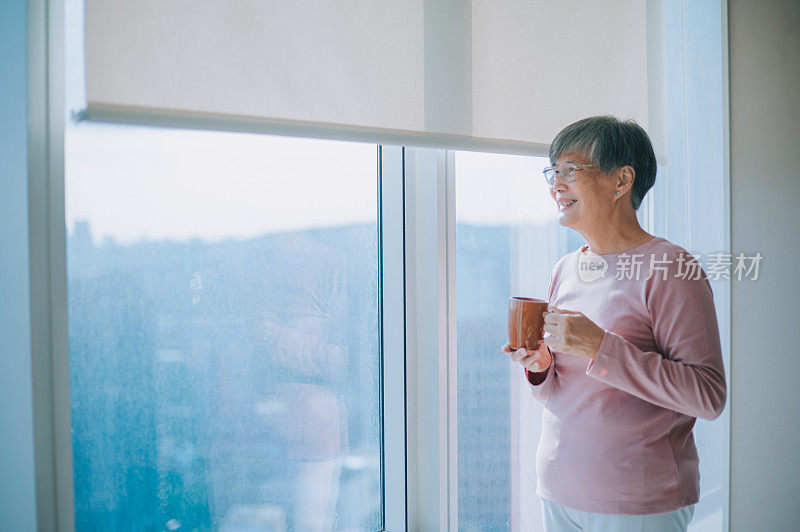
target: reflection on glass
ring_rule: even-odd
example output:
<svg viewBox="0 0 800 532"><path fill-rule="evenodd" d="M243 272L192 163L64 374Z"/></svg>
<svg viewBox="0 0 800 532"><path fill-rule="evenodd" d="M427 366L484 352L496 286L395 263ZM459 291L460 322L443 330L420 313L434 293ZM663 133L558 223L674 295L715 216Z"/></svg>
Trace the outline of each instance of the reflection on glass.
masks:
<svg viewBox="0 0 800 532"><path fill-rule="evenodd" d="M351 143L190 131L81 125L68 128L66 149L69 329L76 527L80 530L253 530L264 531L379 530L382 525L381 509L377 263L376 147Z"/></svg>
<svg viewBox="0 0 800 532"><path fill-rule="evenodd" d="M545 158L456 152L456 231L458 439L458 530L471 531L518 530L535 532L541 529L540 503L535 494L535 453L538 442L541 408L526 392L522 370L499 351L507 339L508 296L519 295L545 298L550 269L567 245L565 232L558 230L555 210L541 171L548 164Z"/></svg>

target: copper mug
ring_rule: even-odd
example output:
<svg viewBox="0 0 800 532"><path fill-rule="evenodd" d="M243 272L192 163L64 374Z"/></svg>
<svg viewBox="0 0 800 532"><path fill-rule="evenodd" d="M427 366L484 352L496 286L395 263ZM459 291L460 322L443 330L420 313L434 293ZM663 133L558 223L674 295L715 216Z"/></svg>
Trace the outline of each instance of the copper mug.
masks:
<svg viewBox="0 0 800 532"><path fill-rule="evenodd" d="M524 297L511 297L509 303L508 324L510 348L515 350L523 347L529 350L536 350L543 338L544 314L548 308L548 302L540 299Z"/></svg>

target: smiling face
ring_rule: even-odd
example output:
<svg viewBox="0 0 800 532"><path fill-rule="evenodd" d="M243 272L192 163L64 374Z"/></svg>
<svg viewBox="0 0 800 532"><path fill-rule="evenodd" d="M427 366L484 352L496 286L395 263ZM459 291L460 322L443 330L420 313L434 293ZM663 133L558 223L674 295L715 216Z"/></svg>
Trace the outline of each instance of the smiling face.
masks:
<svg viewBox="0 0 800 532"><path fill-rule="evenodd" d="M571 228L583 234L586 229L590 230L612 215L615 195L615 181L596 167L585 167L575 171L575 180L570 183L566 183L559 177L550 189L551 196L556 202L559 215L558 220L560 225ZM556 165L570 163L577 165L594 164L579 152L574 151L562 154L556 161Z"/></svg>

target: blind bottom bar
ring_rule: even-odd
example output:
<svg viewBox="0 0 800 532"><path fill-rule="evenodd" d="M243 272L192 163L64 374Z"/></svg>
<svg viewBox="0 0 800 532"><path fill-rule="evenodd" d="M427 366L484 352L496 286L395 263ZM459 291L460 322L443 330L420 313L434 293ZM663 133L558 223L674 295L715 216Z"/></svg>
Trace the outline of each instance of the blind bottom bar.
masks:
<svg viewBox="0 0 800 532"><path fill-rule="evenodd" d="M549 145L513 140L495 139L447 134L385 129L350 125L308 122L195 112L185 112L169 109L137 108L107 105L90 104L85 110L73 113L73 120L77 122L85 121L161 127L267 134L361 142L386 145L462 150L518 155L547 156Z"/></svg>

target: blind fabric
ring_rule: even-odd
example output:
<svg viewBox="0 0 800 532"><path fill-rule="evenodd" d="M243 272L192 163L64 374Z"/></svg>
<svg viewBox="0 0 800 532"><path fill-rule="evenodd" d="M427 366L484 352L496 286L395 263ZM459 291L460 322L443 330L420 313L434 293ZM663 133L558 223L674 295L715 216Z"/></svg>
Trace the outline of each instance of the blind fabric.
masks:
<svg viewBox="0 0 800 532"><path fill-rule="evenodd" d="M237 123L255 125L266 131L288 125L299 131L328 128L345 133L344 137L380 142L388 138L421 145L439 144L469 149L481 144L517 147L513 151L543 151L561 127L587 115L612 114L648 125L648 38L646 4L638 0L610 0L601 2L528 0L294 0L290 2L275 0L86 0L86 117L124 116L135 121L151 121L160 116L223 122L235 130Z"/></svg>
<svg viewBox="0 0 800 532"><path fill-rule="evenodd" d="M499 4L486 0L473 2L473 30L472 41L474 132L479 137L517 139L548 144L561 128L574 121L591 115L610 114L623 118L635 118L645 127L647 122L647 96L646 23L644 3L639 0L587 2L579 0L561 1L521 1L505 0Z"/></svg>

